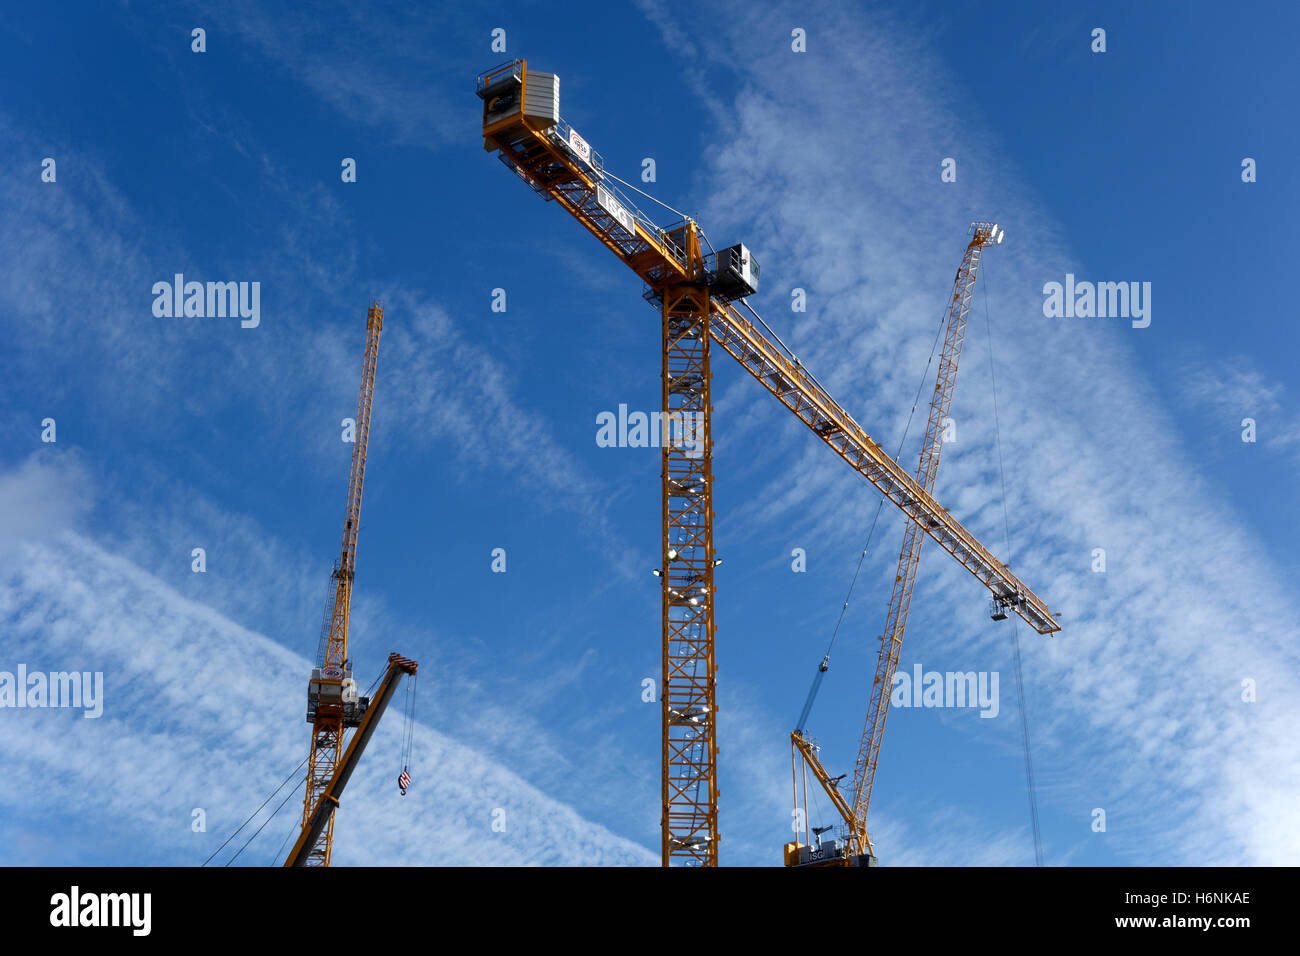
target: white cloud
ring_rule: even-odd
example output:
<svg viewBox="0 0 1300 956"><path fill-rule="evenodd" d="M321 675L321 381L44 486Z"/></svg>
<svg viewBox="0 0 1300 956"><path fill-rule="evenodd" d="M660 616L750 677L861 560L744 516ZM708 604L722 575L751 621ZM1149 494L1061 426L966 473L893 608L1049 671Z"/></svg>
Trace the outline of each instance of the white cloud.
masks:
<svg viewBox="0 0 1300 956"><path fill-rule="evenodd" d="M1193 406L1208 410L1225 434L1239 435L1244 418L1254 419L1256 424L1256 440L1268 448L1281 451L1291 451L1300 463L1300 423L1297 419L1293 402L1289 402L1285 387L1279 382L1271 381L1243 355L1210 362L1190 363L1181 370L1179 377L1184 397Z"/></svg>
<svg viewBox="0 0 1300 956"><path fill-rule="evenodd" d="M341 3L332 10L293 11L283 7L270 12L256 2L221 6L210 11L215 21L255 47L274 68L285 69L323 101L354 123L384 131L395 145L434 147L456 139L457 129L446 119L458 113L439 91L459 88L462 71L444 55L433 56L423 37L446 35L460 11L446 8L430 9L415 8L359 11ZM342 16L350 20L349 29L342 32L324 26Z"/></svg>
<svg viewBox="0 0 1300 956"><path fill-rule="evenodd" d="M5 531L0 537L0 560L6 564L16 559L20 544L49 537L79 526L92 505L87 476L78 454L60 455L52 444L44 453L32 454L11 472L0 472L0 525Z"/></svg>
<svg viewBox="0 0 1300 956"><path fill-rule="evenodd" d="M1041 317L1041 285L1080 263L1044 210L1017 191L1015 168L970 120L960 87L933 54L884 18L868 27L846 15L821 21L806 56L795 56L771 39L789 32L782 15L746 8L743 27L724 32L711 51L717 65L732 64L741 86L729 128L701 174L712 196L704 222L716 242L743 238L763 263L764 293L754 301L803 359L876 438L892 448L907 412L971 218L998 218L1009 240L989 253L973 311L954 411L961 427L960 444L946 455L936 495L998 554L1005 552L990 399L984 293L990 298L1011 522L1012 566L1064 616L1065 631L1050 642L1021 631L1033 725L1047 818L1075 818L1081 807L1108 806L1113 822L1105 838L1117 857L1138 862L1281 863L1300 853L1300 760L1286 729L1298 720L1295 590L1262 558L1257 535L1199 485L1195 453L1171 439L1170 413L1135 361L1131 336L1152 333ZM810 447L768 452L771 477L753 509L767 535L795 522L852 553L876 505L842 464L804 435ZM979 587L930 548L918 586L912 639L926 653L1005 653L1005 628L991 645ZM735 445L771 434L785 414L746 379L720 401L714 432ZM960 129L960 185L940 186L937 170ZM1110 569L1104 577L1089 574L1089 556L1096 545L1108 549ZM788 289L809 289L808 315L788 313ZM1259 702L1241 702L1240 680L1260 680ZM1004 745L1018 746L1011 715Z"/></svg>
<svg viewBox="0 0 1300 956"><path fill-rule="evenodd" d="M305 755L307 728L302 716L308 660L192 601L74 532L23 546L22 558L0 585L0 616L6 627L6 670L23 661L32 670L79 669L105 672L105 716L92 721L63 710L0 710L10 731L0 736L0 757L12 775L1 799L27 832L62 829L67 841L128 830L143 836L130 863L196 863L205 858ZM394 780L400 768L402 712L400 691L348 791L336 828L335 864L646 864L654 861L649 851L585 819L488 757L424 724L417 724L411 770L415 785L405 798L398 797ZM301 799L295 796L240 862L266 863L300 811ZM191 810L202 807L209 817L207 834L190 833ZM493 810L505 809L506 833L493 832ZM249 834L246 830L218 861Z"/></svg>
<svg viewBox="0 0 1300 956"><path fill-rule="evenodd" d="M596 543L608 567L626 579L643 577L635 569L643 563L610 525L607 514L609 493L603 482L580 467L575 457L556 442L551 424L541 415L522 404L511 384L512 372L491 350L470 340L442 308L403 291L392 296L403 318L385 331L385 403L401 412L405 439L421 447L432 440L451 445L460 464L503 469L516 476L535 494L540 507L561 509L579 517L581 534Z"/></svg>

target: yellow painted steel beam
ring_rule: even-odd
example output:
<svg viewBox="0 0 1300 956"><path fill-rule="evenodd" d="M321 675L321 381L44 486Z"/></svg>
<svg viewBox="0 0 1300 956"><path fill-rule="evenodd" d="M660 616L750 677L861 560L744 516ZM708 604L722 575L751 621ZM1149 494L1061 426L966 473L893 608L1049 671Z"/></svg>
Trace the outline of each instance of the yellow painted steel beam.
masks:
<svg viewBox="0 0 1300 956"><path fill-rule="evenodd" d="M373 401L379 339L383 326L383 307L376 301L368 309L366 342L358 401L358 406L340 555L334 574L335 592L323 657L319 663L324 678L327 667L337 669L339 686L347 659L352 588ZM304 828L317 810L340 761L345 730L342 702L336 705L320 704L313 723L303 808ZM305 866L328 866L330 862L334 818L332 813L304 857Z"/></svg>
<svg viewBox="0 0 1300 956"><path fill-rule="evenodd" d="M869 481L995 595L1010 600L1010 607L1039 633L1051 633L1061 629L1048 606L906 472L816 381L803 366L795 364L732 305L715 302L711 332L715 340L822 440Z"/></svg>
<svg viewBox="0 0 1300 956"><path fill-rule="evenodd" d="M661 407L664 411L661 440L661 634L661 862L716 867L718 854L715 614L711 427L710 310L708 289L698 282L667 285L661 289L662 339ZM687 253L692 273L698 276L703 270L694 224L687 226Z"/></svg>
<svg viewBox="0 0 1300 956"><path fill-rule="evenodd" d="M334 812L339 805L340 798L374 730L385 711L403 674L414 675L418 672L418 663L394 653L388 657L388 667L370 706L361 718L356 731L344 753L326 778L320 796L312 810L304 819L300 833L284 864L285 867L328 865L329 843L324 844L324 862L320 857L320 850L325 834L332 832Z"/></svg>
<svg viewBox="0 0 1300 956"><path fill-rule="evenodd" d="M880 642L876 671L869 692L868 707L855 767L852 811L856 830L867 834L867 817L879 760L894 677L897 668L925 538L914 521L907 523ZM927 492L933 491L942 450L942 431L951 406L969 313L984 247L1001 242L1003 234L995 223L975 223L955 277L944 326L944 337L915 477L918 484Z"/></svg>
<svg viewBox="0 0 1300 956"><path fill-rule="evenodd" d="M1049 607L920 486L812 377L773 343L732 304L713 301L712 338L840 455L990 590L1039 633L1048 634L1060 629ZM688 278L685 260L677 255L663 231L654 231L637 219L630 232L597 199L597 181L548 130L536 130L522 122L484 137L486 147L497 150L544 198L553 199L654 289L669 278Z"/></svg>

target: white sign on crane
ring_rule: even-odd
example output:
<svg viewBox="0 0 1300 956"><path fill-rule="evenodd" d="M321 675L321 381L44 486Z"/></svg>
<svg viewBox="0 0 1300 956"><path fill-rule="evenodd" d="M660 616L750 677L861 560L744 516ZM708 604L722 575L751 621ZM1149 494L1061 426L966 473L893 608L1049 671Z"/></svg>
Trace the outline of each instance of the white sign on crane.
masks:
<svg viewBox="0 0 1300 956"><path fill-rule="evenodd" d="M578 157L589 164L591 159L591 149L589 145L575 130L570 127L569 131L568 144Z"/></svg>
<svg viewBox="0 0 1300 956"><path fill-rule="evenodd" d="M615 219L626 231L635 236L634 218L624 205L616 199L612 193L603 186L598 184L596 193L598 205Z"/></svg>

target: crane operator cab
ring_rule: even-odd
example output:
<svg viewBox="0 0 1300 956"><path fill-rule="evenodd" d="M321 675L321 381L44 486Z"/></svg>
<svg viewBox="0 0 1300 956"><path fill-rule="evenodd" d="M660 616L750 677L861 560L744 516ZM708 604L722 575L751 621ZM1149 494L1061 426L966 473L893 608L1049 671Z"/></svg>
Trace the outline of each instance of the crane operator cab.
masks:
<svg viewBox="0 0 1300 956"><path fill-rule="evenodd" d="M313 724L318 716L342 716L345 728L358 726L370 703L369 698L359 696L357 685L352 675L352 661L346 661L343 666L329 665L313 668L308 689L308 704L306 721Z"/></svg>
<svg viewBox="0 0 1300 956"><path fill-rule="evenodd" d="M710 285L711 294L718 298L729 301L745 297L757 293L760 269L759 265L747 248L742 243L734 246L720 250L716 256L715 268Z"/></svg>

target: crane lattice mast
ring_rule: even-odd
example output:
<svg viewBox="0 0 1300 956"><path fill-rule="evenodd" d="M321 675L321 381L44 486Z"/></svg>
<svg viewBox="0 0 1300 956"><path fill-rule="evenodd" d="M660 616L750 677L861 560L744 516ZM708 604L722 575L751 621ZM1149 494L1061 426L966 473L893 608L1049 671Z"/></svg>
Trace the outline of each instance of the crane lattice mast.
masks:
<svg viewBox="0 0 1300 956"><path fill-rule="evenodd" d="M717 865L716 726L713 577L716 560L713 542L710 335L710 294L694 223L688 223L684 233L688 278L663 284L656 293L662 312L662 403L667 441L662 441L662 535L661 542L662 658L661 721L662 760L661 797L662 804L661 853L664 862L674 859L709 866Z"/></svg>
<svg viewBox="0 0 1300 956"><path fill-rule="evenodd" d="M809 855L833 861L875 860L866 822L894 677L897 668L924 539L916 522L907 522L871 687L866 721L855 768L851 803L846 801L836 788L826 788L830 778L816 755L816 748L803 737L803 726L792 732L792 745L844 816L848 829L846 846L809 847ZM972 237L964 252L946 313L943 342L915 479L916 483L928 493L933 491L942 449L942 435L951 406L972 297L984 247L1002 242L1006 231L990 221L971 224ZM788 847L787 864L798 862L792 859Z"/></svg>
<svg viewBox="0 0 1300 956"><path fill-rule="evenodd" d="M854 773L854 812L856 827L866 843L866 819L873 787L894 676L896 671L924 539L915 523L908 522L904 530L904 537L884 627L863 735ZM972 224L972 234L956 276L930 410L915 478L917 483L928 492L933 491L943 444L942 433L949 414L966 327L983 247L1001 242L1006 232L993 223L977 222Z"/></svg>
<svg viewBox="0 0 1300 956"><path fill-rule="evenodd" d="M332 609L323 627L317 662L309 684L307 720L312 726L303 817L304 829L317 814L319 803L326 795L342 754L344 730L357 727L364 715L367 701L359 699L348 652L348 635L357 543L375 380L379 339L383 324L383 307L378 301L368 307L367 334L358 404L344 525L340 555L332 573L333 593ZM334 816L331 812L303 856L303 866L329 866L331 853Z"/></svg>

